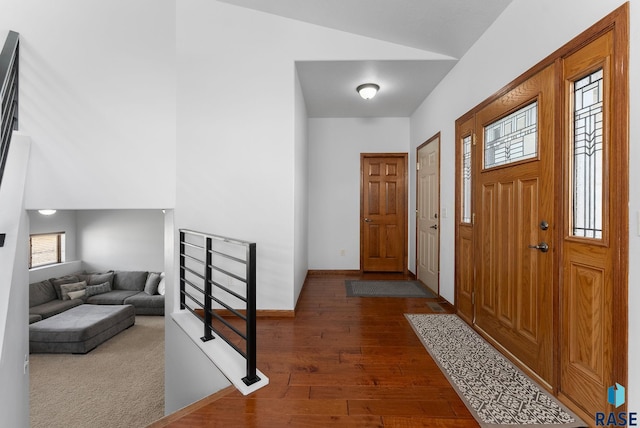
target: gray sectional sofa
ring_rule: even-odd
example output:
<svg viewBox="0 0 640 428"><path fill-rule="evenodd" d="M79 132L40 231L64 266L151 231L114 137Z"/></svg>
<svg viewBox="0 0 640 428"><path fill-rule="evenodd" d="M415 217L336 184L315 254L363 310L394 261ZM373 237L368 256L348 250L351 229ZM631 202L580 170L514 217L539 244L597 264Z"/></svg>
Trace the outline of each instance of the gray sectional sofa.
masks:
<svg viewBox="0 0 640 428"><path fill-rule="evenodd" d="M82 304L113 305L133 305L136 315L164 315L164 295L158 293L158 288L161 284L162 274L153 272L139 271L120 271L116 270L102 273L90 273L82 272L29 284L29 320L30 324L50 317Z"/></svg>
<svg viewBox="0 0 640 428"><path fill-rule="evenodd" d="M113 336L135 324L135 315L164 315L164 279L161 273L141 271L111 271L103 273L91 273L81 272L29 284L29 342L30 352L43 353L86 353Z"/></svg>

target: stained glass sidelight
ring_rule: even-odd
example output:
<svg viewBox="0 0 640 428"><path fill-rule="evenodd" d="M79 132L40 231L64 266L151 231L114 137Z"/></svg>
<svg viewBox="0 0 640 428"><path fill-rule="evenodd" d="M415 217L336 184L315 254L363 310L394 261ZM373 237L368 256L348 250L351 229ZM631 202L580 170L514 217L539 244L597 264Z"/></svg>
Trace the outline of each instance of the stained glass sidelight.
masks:
<svg viewBox="0 0 640 428"><path fill-rule="evenodd" d="M462 177L463 197L462 206L463 204L462 215L462 222L467 223L471 223L471 174L472 170L471 165L471 136L466 136L462 141L463 150L462 167Z"/></svg>
<svg viewBox="0 0 640 428"><path fill-rule="evenodd" d="M601 69L575 82L573 90L574 104L573 160L572 219L572 236L602 239L603 165L603 70Z"/></svg>
<svg viewBox="0 0 640 428"><path fill-rule="evenodd" d="M537 101L485 127L484 134L484 168L489 168L532 158L537 157Z"/></svg>

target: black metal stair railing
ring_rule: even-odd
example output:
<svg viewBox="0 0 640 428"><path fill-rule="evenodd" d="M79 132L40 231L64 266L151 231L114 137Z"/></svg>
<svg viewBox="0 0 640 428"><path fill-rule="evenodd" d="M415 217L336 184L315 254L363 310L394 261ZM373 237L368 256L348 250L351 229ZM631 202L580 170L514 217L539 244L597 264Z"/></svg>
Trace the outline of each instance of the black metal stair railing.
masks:
<svg viewBox="0 0 640 428"><path fill-rule="evenodd" d="M180 265L180 308L188 310L203 322L203 335L201 341L207 341L219 337L246 359L246 377L242 379L246 385L252 385L261 379L257 376L256 341L256 244L245 241L183 229L180 229L179 253Z"/></svg>
<svg viewBox="0 0 640 428"><path fill-rule="evenodd" d="M19 33L10 30L0 56L0 146L0 185L1 185L9 151L9 147L13 131L18 129L18 83L19 73L18 69L19 65ZM4 244L6 234L0 232L0 246L1 248Z"/></svg>

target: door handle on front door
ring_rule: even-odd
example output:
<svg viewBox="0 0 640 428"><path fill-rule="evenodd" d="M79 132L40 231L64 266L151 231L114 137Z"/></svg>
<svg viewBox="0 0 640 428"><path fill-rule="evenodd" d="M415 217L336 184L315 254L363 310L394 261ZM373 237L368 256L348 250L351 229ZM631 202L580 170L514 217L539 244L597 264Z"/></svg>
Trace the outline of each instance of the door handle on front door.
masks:
<svg viewBox="0 0 640 428"><path fill-rule="evenodd" d="M365 218L364 221L367 222L371 222L372 220L368 218Z"/></svg>
<svg viewBox="0 0 640 428"><path fill-rule="evenodd" d="M545 253L549 251L549 245L545 242L541 242L540 244L536 245L529 245L528 247L532 249L536 249L541 251L541 252Z"/></svg>
<svg viewBox="0 0 640 428"><path fill-rule="evenodd" d="M436 230L438 229L438 225L436 224L433 225L429 227Z"/></svg>

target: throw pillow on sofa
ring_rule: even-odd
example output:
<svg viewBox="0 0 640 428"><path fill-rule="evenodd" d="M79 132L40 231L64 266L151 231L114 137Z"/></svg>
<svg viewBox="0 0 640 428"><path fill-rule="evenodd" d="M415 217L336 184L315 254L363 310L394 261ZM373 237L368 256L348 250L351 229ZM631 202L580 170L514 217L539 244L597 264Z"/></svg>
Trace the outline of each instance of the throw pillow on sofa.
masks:
<svg viewBox="0 0 640 428"><path fill-rule="evenodd" d="M52 278L48 281L53 285L57 295L57 299L63 300L61 289L61 285L66 284L70 284L77 283L80 281L78 277L74 275L69 275L58 278Z"/></svg>
<svg viewBox="0 0 640 428"><path fill-rule="evenodd" d="M86 289L87 285L85 281L80 282L67 284L60 284L62 300L70 300L69 292L84 290Z"/></svg>
<svg viewBox="0 0 640 428"><path fill-rule="evenodd" d="M146 294L153 295L157 294L158 288L159 282L160 284L161 277L159 273L151 272L149 272L145 285L144 291Z"/></svg>
<svg viewBox="0 0 640 428"><path fill-rule="evenodd" d="M106 282L101 284L95 285L90 285L86 287L86 296L89 297L96 295L105 293L113 290L109 282Z"/></svg>
<svg viewBox="0 0 640 428"><path fill-rule="evenodd" d="M86 289L81 289L83 290L71 291L70 291L67 293L70 299L82 299L82 297L86 296Z"/></svg>
<svg viewBox="0 0 640 428"><path fill-rule="evenodd" d="M165 272L162 272L160 275L160 281L158 285L157 293L164 296L165 294Z"/></svg>

